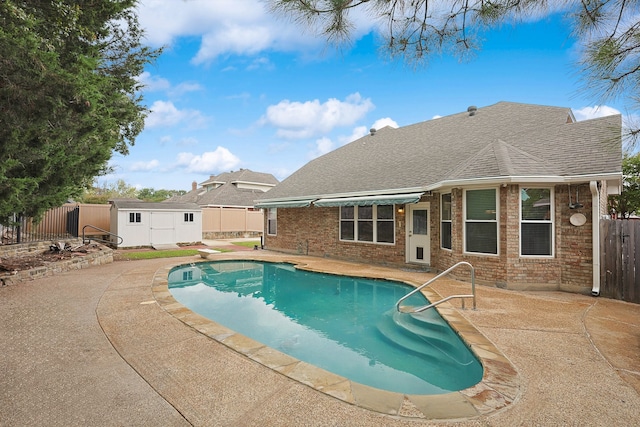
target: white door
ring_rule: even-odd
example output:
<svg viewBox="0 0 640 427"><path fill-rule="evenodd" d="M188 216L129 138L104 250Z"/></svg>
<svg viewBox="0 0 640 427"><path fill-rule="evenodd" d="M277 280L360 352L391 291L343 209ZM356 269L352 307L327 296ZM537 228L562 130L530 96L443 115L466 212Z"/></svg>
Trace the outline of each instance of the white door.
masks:
<svg viewBox="0 0 640 427"><path fill-rule="evenodd" d="M408 236L407 243L407 260L411 263L416 263L429 264L430 260L429 203L409 204L407 220L407 232Z"/></svg>
<svg viewBox="0 0 640 427"><path fill-rule="evenodd" d="M175 214L171 212L150 212L150 242L152 245L176 243L175 232Z"/></svg>

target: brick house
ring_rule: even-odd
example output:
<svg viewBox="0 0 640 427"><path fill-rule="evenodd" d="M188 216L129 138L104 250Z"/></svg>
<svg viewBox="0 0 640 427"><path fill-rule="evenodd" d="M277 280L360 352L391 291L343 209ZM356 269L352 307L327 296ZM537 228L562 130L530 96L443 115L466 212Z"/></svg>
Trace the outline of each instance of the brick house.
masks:
<svg viewBox="0 0 640 427"><path fill-rule="evenodd" d="M607 195L619 193L621 185L621 119L619 115L577 122L569 108L501 102L482 108L471 107L464 112L395 129L386 127L309 162L256 201L256 207L265 208L265 247L271 250L397 266L420 266L441 272L459 261L468 261L474 266L478 283L514 289L547 289L599 294L599 282L599 239L599 219L606 214Z"/></svg>

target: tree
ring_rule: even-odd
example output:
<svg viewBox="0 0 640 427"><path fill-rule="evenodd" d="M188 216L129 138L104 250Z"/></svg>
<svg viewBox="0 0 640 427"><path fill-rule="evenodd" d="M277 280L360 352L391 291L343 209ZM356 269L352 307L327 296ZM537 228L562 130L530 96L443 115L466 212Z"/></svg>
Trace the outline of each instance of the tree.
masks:
<svg viewBox="0 0 640 427"><path fill-rule="evenodd" d="M144 201L155 202L160 202L168 199L174 196L178 196L186 194L186 190L168 190L162 189L156 190L152 188L143 188L138 191L138 198Z"/></svg>
<svg viewBox="0 0 640 427"><path fill-rule="evenodd" d="M622 162L623 180L623 187L620 195L610 196L609 203L609 210L611 214L621 218L629 218L631 215L640 211L640 154L633 155L625 154Z"/></svg>
<svg viewBox="0 0 640 427"><path fill-rule="evenodd" d="M127 184L124 180L120 179L113 183L105 183L101 186L96 185L86 189L82 195L77 199L80 203L95 204L106 204L110 199L119 198L125 198L136 199L138 191L135 187Z"/></svg>
<svg viewBox="0 0 640 427"><path fill-rule="evenodd" d="M379 23L378 30L384 41L383 48L393 57L401 57L409 64L424 65L433 54L445 52L464 56L479 49L479 33L502 24L545 12L564 12L571 23L574 34L583 44L584 52L580 66L583 72L585 88L593 93L599 104L621 97L626 98L633 110L640 109L640 22L640 3L636 0L570 0L558 1L536 0L348 0L266 0L272 12L294 19L335 43L346 42L355 26L349 15L357 9ZM629 124L626 136L634 146L640 134L640 126Z"/></svg>
<svg viewBox="0 0 640 427"><path fill-rule="evenodd" d="M50 208L61 205L69 198L77 196L93 182L94 177L106 172L108 162L114 151L125 154L143 128L147 109L143 106L136 77L141 74L146 64L154 61L160 52L141 46L142 33L134 9L137 0L4 0L0 5L0 223L9 224L18 215L37 217Z"/></svg>
<svg viewBox="0 0 640 427"><path fill-rule="evenodd" d="M164 189L156 190L152 188L143 188L138 190L137 188L128 184L124 180L120 179L113 183L105 183L100 186L96 184L89 188L85 189L84 193L76 199L81 203L96 204L106 204L110 199L119 198L125 198L138 199L148 202L160 202L168 199L173 196L186 194L185 190L166 190Z"/></svg>

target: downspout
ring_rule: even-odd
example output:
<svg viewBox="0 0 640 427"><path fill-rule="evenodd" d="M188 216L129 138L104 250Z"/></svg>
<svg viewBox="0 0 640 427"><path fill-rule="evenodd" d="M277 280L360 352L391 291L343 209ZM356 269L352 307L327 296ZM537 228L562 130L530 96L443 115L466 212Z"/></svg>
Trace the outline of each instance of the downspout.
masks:
<svg viewBox="0 0 640 427"><path fill-rule="evenodd" d="M600 201L598 185L597 181L590 181L590 188L592 196L592 259L593 257L592 266L593 264L592 278L593 284L591 294L593 296L600 296L600 224L599 226L600 218Z"/></svg>

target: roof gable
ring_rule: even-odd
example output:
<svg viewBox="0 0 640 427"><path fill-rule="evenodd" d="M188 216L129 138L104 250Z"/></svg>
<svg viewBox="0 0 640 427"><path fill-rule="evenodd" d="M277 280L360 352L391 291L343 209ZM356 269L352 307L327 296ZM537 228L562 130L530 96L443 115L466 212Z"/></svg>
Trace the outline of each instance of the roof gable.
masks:
<svg viewBox="0 0 640 427"><path fill-rule="evenodd" d="M500 140L498 140L487 145L476 154L469 157L466 161L462 162L447 175L445 180L460 180L486 177L538 175L545 176L555 175L557 171L555 171L548 167L546 161L529 153Z"/></svg>

